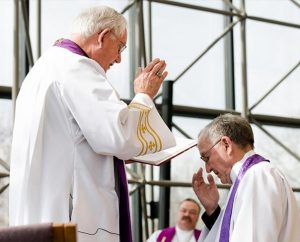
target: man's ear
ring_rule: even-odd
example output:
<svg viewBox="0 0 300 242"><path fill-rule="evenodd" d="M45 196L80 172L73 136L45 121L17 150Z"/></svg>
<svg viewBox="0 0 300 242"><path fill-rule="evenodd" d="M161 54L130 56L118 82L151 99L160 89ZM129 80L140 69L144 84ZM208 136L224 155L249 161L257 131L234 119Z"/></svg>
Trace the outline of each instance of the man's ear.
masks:
<svg viewBox="0 0 300 242"><path fill-rule="evenodd" d="M227 152L231 153L232 147L232 143L231 139L227 136L223 136L221 139L221 141L223 144Z"/></svg>
<svg viewBox="0 0 300 242"><path fill-rule="evenodd" d="M108 28L104 28L106 29L100 30L102 31L98 33L98 42L100 46L101 48L102 46L102 44L104 40L105 35L109 33L110 31L110 29Z"/></svg>

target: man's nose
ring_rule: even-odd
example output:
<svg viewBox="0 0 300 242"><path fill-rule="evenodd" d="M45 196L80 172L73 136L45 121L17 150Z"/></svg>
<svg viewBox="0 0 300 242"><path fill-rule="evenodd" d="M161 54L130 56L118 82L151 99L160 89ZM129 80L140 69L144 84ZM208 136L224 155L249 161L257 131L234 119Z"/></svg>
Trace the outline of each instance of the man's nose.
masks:
<svg viewBox="0 0 300 242"><path fill-rule="evenodd" d="M116 63L120 63L121 61L121 53L119 53L116 60L115 61Z"/></svg>
<svg viewBox="0 0 300 242"><path fill-rule="evenodd" d="M208 163L205 163L206 172L209 173L213 170L212 169Z"/></svg>

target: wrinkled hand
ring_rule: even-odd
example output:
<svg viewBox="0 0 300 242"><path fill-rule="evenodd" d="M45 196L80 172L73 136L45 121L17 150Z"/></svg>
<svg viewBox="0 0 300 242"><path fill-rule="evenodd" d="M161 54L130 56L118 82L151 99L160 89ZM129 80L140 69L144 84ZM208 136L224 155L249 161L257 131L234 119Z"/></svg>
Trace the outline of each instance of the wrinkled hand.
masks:
<svg viewBox="0 0 300 242"><path fill-rule="evenodd" d="M197 173L194 174L192 179L192 183L193 189L201 203L204 207L208 215L211 215L215 210L218 206L219 197L219 193L213 177L210 173L207 177L209 184L205 183L204 179L203 178L203 172L202 168L200 168Z"/></svg>
<svg viewBox="0 0 300 242"><path fill-rule="evenodd" d="M145 93L149 95L152 99L156 95L163 81L166 77L168 73L169 72L165 71L166 65L165 61L157 58L150 62L143 70L140 70L139 74L138 72L136 78L134 81L134 90L136 94L139 93Z"/></svg>

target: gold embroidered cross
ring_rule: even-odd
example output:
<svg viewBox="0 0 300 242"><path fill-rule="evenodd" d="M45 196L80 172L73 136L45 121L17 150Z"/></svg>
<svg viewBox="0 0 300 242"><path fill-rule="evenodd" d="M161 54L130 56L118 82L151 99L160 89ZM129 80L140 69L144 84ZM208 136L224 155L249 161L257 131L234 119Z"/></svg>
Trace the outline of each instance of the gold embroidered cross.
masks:
<svg viewBox="0 0 300 242"><path fill-rule="evenodd" d="M156 148L156 144L154 142L150 141L150 142L149 146L148 146L151 151L153 151L154 148Z"/></svg>

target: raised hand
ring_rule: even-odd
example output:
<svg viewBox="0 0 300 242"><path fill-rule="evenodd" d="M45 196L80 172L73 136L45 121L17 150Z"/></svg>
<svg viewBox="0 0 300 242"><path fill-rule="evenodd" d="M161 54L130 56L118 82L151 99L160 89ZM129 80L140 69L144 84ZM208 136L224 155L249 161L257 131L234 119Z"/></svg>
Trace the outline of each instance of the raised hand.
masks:
<svg viewBox="0 0 300 242"><path fill-rule="evenodd" d="M135 80L134 81L134 90L136 94L139 93L145 93L149 95L152 99L156 95L163 81L166 77L168 73L169 72L165 71L166 65L165 61L157 58L158 59L155 59L146 66L143 70L139 70L139 71Z"/></svg>
<svg viewBox="0 0 300 242"><path fill-rule="evenodd" d="M209 183L208 184L204 182L203 175L203 169L201 168L193 175L192 182L193 189L201 203L204 207L208 215L211 215L215 210L218 206L219 197L219 193L213 177L210 173L207 177Z"/></svg>

